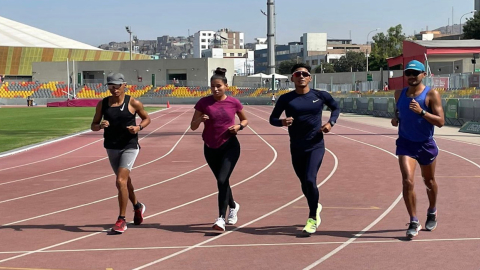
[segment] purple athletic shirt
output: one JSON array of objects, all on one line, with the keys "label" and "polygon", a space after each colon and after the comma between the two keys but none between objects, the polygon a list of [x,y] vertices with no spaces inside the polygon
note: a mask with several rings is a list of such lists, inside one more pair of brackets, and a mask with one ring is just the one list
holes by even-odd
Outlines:
[{"label": "purple athletic shirt", "polygon": [[243,106],[238,99],[228,96],[225,100],[219,101],[215,100],[213,96],[208,96],[200,99],[196,104],[194,108],[199,111],[209,116],[209,119],[204,122],[204,129],[202,135],[202,137],[206,145],[210,148],[218,148],[230,138],[234,135],[229,132],[228,128],[233,125],[235,125],[235,121],[236,113],[242,111]]}]

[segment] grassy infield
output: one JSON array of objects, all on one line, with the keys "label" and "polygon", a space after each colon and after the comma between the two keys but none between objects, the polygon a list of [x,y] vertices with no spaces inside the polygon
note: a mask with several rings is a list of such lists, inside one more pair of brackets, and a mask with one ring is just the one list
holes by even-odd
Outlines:
[{"label": "grassy infield", "polygon": [[[57,108],[35,107],[21,108],[0,108],[0,153],[20,147],[37,143],[89,129],[93,116],[95,112],[95,108],[87,108],[83,107],[75,108]],[[149,112],[160,110],[162,108],[154,107],[145,107],[146,111]]]}]

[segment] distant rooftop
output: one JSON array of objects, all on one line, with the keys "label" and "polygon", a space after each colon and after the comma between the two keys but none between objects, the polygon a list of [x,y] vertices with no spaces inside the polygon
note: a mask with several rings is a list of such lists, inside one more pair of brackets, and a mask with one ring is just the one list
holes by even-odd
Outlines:
[{"label": "distant rooftop", "polygon": [[480,47],[480,40],[426,40],[422,41],[411,41],[421,46],[428,48],[471,48],[475,47],[478,48]]}]

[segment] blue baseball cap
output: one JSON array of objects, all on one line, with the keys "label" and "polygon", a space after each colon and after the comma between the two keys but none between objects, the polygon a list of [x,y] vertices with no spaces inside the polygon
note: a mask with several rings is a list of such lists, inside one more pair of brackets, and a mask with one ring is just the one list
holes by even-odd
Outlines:
[{"label": "blue baseball cap", "polygon": [[423,72],[425,72],[425,68],[424,64],[416,60],[411,60],[407,65],[404,70],[415,70]]}]

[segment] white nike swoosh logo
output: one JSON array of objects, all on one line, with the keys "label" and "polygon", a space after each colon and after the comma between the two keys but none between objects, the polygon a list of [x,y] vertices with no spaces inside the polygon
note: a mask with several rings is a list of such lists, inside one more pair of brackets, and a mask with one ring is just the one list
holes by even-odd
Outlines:
[{"label": "white nike swoosh logo", "polygon": [[126,103],[124,103],[121,108],[120,110],[123,111],[125,104]]},{"label": "white nike swoosh logo", "polygon": [[315,100],[313,100],[313,103],[315,103],[319,101],[319,99]]},{"label": "white nike swoosh logo", "polygon": [[131,162],[126,165],[129,166],[133,163]]}]

